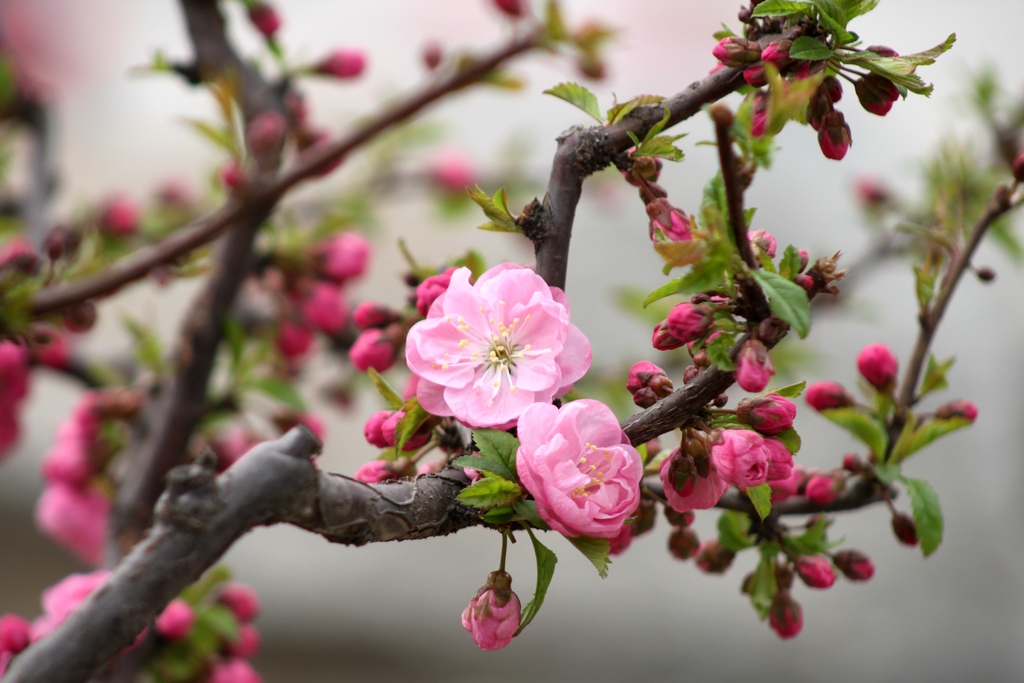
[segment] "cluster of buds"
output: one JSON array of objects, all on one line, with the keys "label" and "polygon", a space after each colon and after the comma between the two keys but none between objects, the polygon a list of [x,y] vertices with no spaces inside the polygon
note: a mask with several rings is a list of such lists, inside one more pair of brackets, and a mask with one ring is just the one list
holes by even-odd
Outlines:
[{"label": "cluster of buds", "polygon": [[710,304],[685,302],[676,305],[669,313],[665,320],[661,321],[654,329],[652,336],[652,346],[658,350],[671,350],[701,339],[711,331],[714,319],[714,309]]},{"label": "cluster of buds", "polygon": [[686,561],[696,556],[700,550],[701,542],[696,532],[691,526],[696,517],[692,511],[678,512],[669,506],[665,506],[664,511],[665,516],[672,527],[668,538],[668,548],[671,555],[680,561]]},{"label": "cluster of buds", "polygon": [[630,368],[626,388],[632,395],[634,403],[641,408],[646,408],[654,405],[657,401],[670,395],[673,390],[673,383],[662,368],[648,361],[639,361]]}]

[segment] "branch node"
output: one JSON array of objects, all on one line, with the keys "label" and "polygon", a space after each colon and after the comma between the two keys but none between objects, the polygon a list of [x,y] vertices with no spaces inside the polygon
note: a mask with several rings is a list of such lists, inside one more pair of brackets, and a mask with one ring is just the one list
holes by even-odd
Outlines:
[{"label": "branch node", "polygon": [[532,242],[536,245],[541,243],[549,236],[549,230],[545,223],[545,210],[543,205],[538,199],[534,198],[522,211],[516,222],[522,230],[523,234]]},{"label": "branch node", "polygon": [[166,523],[193,532],[202,531],[221,509],[223,505],[216,479],[215,454],[207,448],[195,463],[175,467],[167,473],[167,487],[156,507],[157,518]]}]

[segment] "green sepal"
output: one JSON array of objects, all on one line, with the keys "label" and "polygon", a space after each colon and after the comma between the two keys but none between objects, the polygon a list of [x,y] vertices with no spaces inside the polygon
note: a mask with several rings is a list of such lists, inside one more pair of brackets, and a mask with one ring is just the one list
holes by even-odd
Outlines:
[{"label": "green sepal", "polygon": [[513,503],[513,508],[517,514],[536,528],[542,530],[550,530],[550,528],[538,513],[535,500],[524,500],[520,499]]},{"label": "green sepal", "polygon": [[792,59],[801,60],[819,61],[830,59],[834,51],[818,39],[806,36],[800,36],[794,40],[790,48],[789,55]]},{"label": "green sepal", "polygon": [[802,441],[801,438],[794,428],[789,428],[773,436],[785,445],[792,455],[796,455],[799,451],[802,445]]},{"label": "green sepal", "polygon": [[420,405],[418,398],[414,396],[403,404],[401,410],[405,413],[396,426],[395,437],[396,441],[395,446],[396,455],[400,453],[410,438],[433,416]]},{"label": "green sepal", "polygon": [[928,360],[924,377],[921,386],[919,395],[923,396],[931,392],[946,389],[948,386],[946,375],[949,370],[955,361],[955,357],[951,357],[941,362],[936,361],[935,356],[930,354]]}]

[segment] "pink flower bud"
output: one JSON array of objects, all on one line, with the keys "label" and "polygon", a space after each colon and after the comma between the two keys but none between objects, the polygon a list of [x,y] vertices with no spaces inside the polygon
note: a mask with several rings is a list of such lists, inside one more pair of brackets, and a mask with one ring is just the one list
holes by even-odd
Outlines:
[{"label": "pink flower bud", "polygon": [[364,372],[371,367],[379,372],[383,372],[392,367],[397,359],[397,350],[394,344],[382,330],[376,328],[372,328],[363,331],[357,338],[349,352],[350,360],[357,369]]},{"label": "pink flower bud", "polygon": [[181,640],[187,636],[195,622],[195,614],[190,604],[180,598],[171,601],[161,614],[156,619],[155,626],[158,633],[169,640]]},{"label": "pink flower bud", "polygon": [[683,346],[686,342],[680,340],[669,332],[667,320],[661,322],[654,328],[652,336],[652,347],[658,350],[671,350]]},{"label": "pink flower bud", "polygon": [[244,179],[244,173],[242,168],[238,162],[234,160],[229,160],[222,165],[218,172],[218,177],[222,185],[229,191],[233,190],[239,186]]},{"label": "pink flower bud", "polygon": [[661,368],[648,361],[639,361],[632,366],[629,372],[626,388],[633,396],[634,403],[643,408],[648,407],[672,393],[673,387],[672,382]]},{"label": "pink flower bud", "polygon": [[623,554],[631,544],[633,536],[633,530],[630,524],[624,524],[618,534],[610,539],[610,547],[609,554],[614,556]]},{"label": "pink flower bud", "polygon": [[674,528],[670,534],[668,540],[668,548],[673,557],[682,561],[686,561],[696,556],[701,547],[701,543],[695,531],[687,526]]},{"label": "pink flower bud", "polygon": [[498,10],[511,17],[520,17],[524,14],[523,0],[493,0],[493,4]]},{"label": "pink flower bud", "polygon": [[44,479],[48,482],[61,482],[77,489],[85,487],[95,472],[96,467],[90,452],[92,445],[87,440],[77,438],[67,439],[59,439],[47,453],[42,464],[42,472]]},{"label": "pink flower bud", "polygon": [[835,581],[835,575],[830,562],[821,556],[800,556],[795,559],[795,568],[802,581],[811,588],[824,589],[831,587]]},{"label": "pink flower bud", "polygon": [[27,349],[19,344],[9,341],[0,341],[0,403],[9,404],[19,402],[26,396],[28,389],[30,355]]},{"label": "pink flower bud", "polygon": [[694,304],[685,302],[677,305],[670,311],[666,319],[667,331],[678,340],[683,343],[694,341],[704,336],[710,329],[713,322],[713,310],[705,304]]},{"label": "pink flower bud", "polygon": [[240,622],[247,623],[253,621],[257,616],[260,610],[260,601],[255,589],[245,584],[229,583],[222,587],[218,600],[229,608]]},{"label": "pink flower bud", "polygon": [[398,475],[394,470],[391,462],[383,460],[374,460],[363,465],[353,474],[353,478],[364,483],[379,483],[384,481],[397,479]]},{"label": "pink flower bud", "polygon": [[1014,160],[1012,167],[1013,177],[1019,182],[1024,182],[1024,151],[1020,151],[1017,155]]},{"label": "pink flower bud", "polygon": [[918,545],[919,541],[914,520],[904,513],[898,513],[892,517],[892,525],[894,533],[898,541],[904,545],[913,546]]},{"label": "pink flower bud", "polygon": [[809,100],[805,114],[806,121],[814,130],[821,131],[826,115],[834,111],[833,104],[830,97],[829,91],[820,87]]},{"label": "pink flower bud", "polygon": [[233,658],[216,662],[212,668],[206,683],[262,683],[263,679],[251,666],[245,659]]},{"label": "pink flower bud", "polygon": [[339,284],[351,279],[361,276],[365,272],[372,253],[372,247],[365,237],[355,231],[345,231],[320,244],[321,272],[325,277]]},{"label": "pink flower bud", "polygon": [[792,44],[792,40],[778,40],[769,44],[761,53],[760,57],[763,62],[772,63],[777,67],[781,68],[791,62],[789,54]]},{"label": "pink flower bud", "polygon": [[853,473],[859,473],[863,471],[865,467],[864,463],[857,454],[851,454],[853,453],[844,455],[843,462],[843,469]]},{"label": "pink flower bud", "polygon": [[392,415],[395,411],[387,410],[382,410],[376,412],[370,416],[364,426],[364,436],[369,444],[382,449],[394,445],[392,429],[392,440],[389,444],[383,433],[383,425]]},{"label": "pink flower bud", "polygon": [[898,360],[891,350],[883,344],[875,343],[864,347],[857,357],[857,366],[862,376],[870,383],[881,391],[888,392],[894,388],[896,382],[898,370]]},{"label": "pink flower bud", "polygon": [[347,306],[339,286],[327,282],[319,281],[313,285],[312,290],[302,304],[302,313],[305,318],[324,334],[331,335],[337,334],[345,327],[348,317]]},{"label": "pink flower bud", "polygon": [[752,339],[744,342],[737,359],[737,368],[735,372],[735,378],[740,387],[749,392],[759,392],[764,390],[775,370],[767,349],[761,341]]},{"label": "pink flower bud", "polygon": [[447,192],[464,197],[467,189],[475,184],[478,179],[478,174],[472,159],[462,150],[452,148],[437,151],[432,161],[429,173],[431,180],[439,187]]},{"label": "pink flower bud", "polygon": [[[36,363],[55,369],[65,369],[70,365],[71,357],[71,345],[68,335],[55,328],[47,326],[38,330],[43,334],[36,334],[31,349],[31,356]],[[0,368],[0,378],[3,378],[3,370]]]},{"label": "pink flower bud", "polygon": [[226,651],[229,656],[245,659],[250,658],[256,655],[259,649],[261,642],[260,633],[253,624],[241,624],[238,630],[238,637],[227,644]]},{"label": "pink flower bud", "polygon": [[352,315],[355,326],[361,330],[373,328],[382,328],[401,319],[401,315],[386,305],[381,303],[369,301],[365,301],[357,305]]},{"label": "pink flower bud", "polygon": [[713,463],[709,466],[707,476],[702,476],[693,468],[693,458],[682,454],[680,449],[676,449],[667,457],[663,459],[659,468],[659,476],[663,484],[666,499],[673,510],[682,513],[697,509],[708,509],[715,505],[728,488],[729,484],[715,470]]},{"label": "pink flower bud", "polygon": [[955,400],[940,407],[936,412],[936,417],[940,419],[948,419],[956,417],[965,419],[973,423],[978,415],[978,409],[972,402],[965,400]]},{"label": "pink flower bud", "polygon": [[788,477],[776,480],[771,479],[772,469],[770,465],[769,472],[769,480],[772,491],[772,495],[771,499],[773,504],[783,501],[796,495],[801,487],[807,479],[807,473],[802,467],[792,467]]},{"label": "pink flower bud", "polygon": [[751,86],[757,88],[767,85],[767,79],[764,67],[762,64],[755,64],[745,68],[743,72],[743,79]]},{"label": "pink flower bud", "polygon": [[841,100],[843,91],[840,81],[835,76],[827,76],[822,82],[819,87],[833,104],[837,103]]},{"label": "pink flower bud", "polygon": [[792,427],[794,418],[797,412],[795,404],[778,394],[769,394],[742,400],[737,407],[737,417],[741,423],[749,425],[762,434],[769,435],[776,435]]},{"label": "pink flower bud", "polygon": [[450,283],[452,274],[457,269],[454,267],[449,267],[442,273],[427,278],[416,287],[416,307],[421,316],[426,317],[429,310],[434,301],[447,290]]},{"label": "pink flower bud", "polygon": [[124,196],[119,195],[107,199],[102,208],[99,219],[99,226],[102,231],[108,234],[123,236],[133,235],[139,228],[140,212],[135,202]]},{"label": "pink flower bud", "polygon": [[869,557],[860,551],[850,549],[837,552],[833,558],[835,566],[849,579],[853,581],[866,581],[873,577],[875,568]]},{"label": "pink flower bud", "polygon": [[866,51],[874,53],[882,57],[898,57],[899,53],[895,50],[887,46],[879,45],[872,45],[865,48]]},{"label": "pink flower bud", "polygon": [[788,591],[779,591],[772,598],[769,614],[770,627],[783,639],[788,639],[794,637],[801,631],[803,623],[802,607],[793,599]]},{"label": "pink flower bud", "polygon": [[715,468],[721,478],[728,483],[744,489],[760,485],[767,481],[768,467],[771,455],[765,446],[763,437],[752,431],[743,429],[734,429],[720,432],[719,442],[713,445],[711,451],[711,458]]},{"label": "pink flower bud", "polygon": [[854,398],[839,383],[827,381],[814,383],[807,387],[804,394],[804,398],[808,405],[820,412],[827,409],[852,406],[854,402]]},{"label": "pink flower bud", "polygon": [[315,338],[313,329],[304,324],[285,319],[280,322],[275,344],[277,349],[284,358],[291,361],[298,361],[307,354],[311,348]]},{"label": "pink flower bud", "polygon": [[[397,442],[397,438],[396,433],[399,421],[406,415],[404,411],[399,410],[392,413],[383,423],[381,427],[382,436],[389,446],[395,446]],[[425,444],[430,439],[430,431],[414,433],[408,440],[402,449],[405,451],[412,451],[416,450]]]},{"label": "pink flower bud", "polygon": [[695,562],[700,569],[706,573],[713,574],[723,574],[729,569],[735,556],[735,552],[721,545],[717,539],[712,539],[701,544],[696,555]]},{"label": "pink flower bud", "polygon": [[428,70],[432,71],[440,65],[444,57],[444,51],[442,47],[439,43],[431,41],[424,45],[421,53],[421,57],[424,65]]},{"label": "pink flower bud", "polygon": [[0,617],[0,652],[18,653],[25,649],[31,641],[30,626],[28,621],[15,614],[6,614]]},{"label": "pink flower bud", "polygon": [[490,574],[486,584],[477,593],[462,614],[462,623],[465,629],[470,632],[477,645],[484,651],[488,651],[500,649],[508,645],[519,627],[521,615],[521,606],[517,595],[511,591],[511,577],[505,571],[497,571]]},{"label": "pink flower bud", "polygon": [[363,51],[357,48],[346,47],[335,50],[316,64],[313,68],[316,73],[340,79],[344,79],[357,77],[364,71],[366,64],[366,57]]},{"label": "pink flower bud", "polygon": [[758,43],[739,36],[730,36],[720,40],[712,51],[713,56],[721,62],[724,66],[737,67],[758,62],[761,58],[761,49]]},{"label": "pink flower bud", "polygon": [[871,73],[864,77],[854,81],[855,90],[859,101],[865,110],[880,116],[885,116],[899,97],[899,91],[892,81],[876,74]]},{"label": "pink flower bud", "polygon": [[248,15],[251,22],[256,29],[267,38],[273,38],[281,26],[281,18],[275,9],[269,5],[264,3],[257,3],[249,7],[248,11]]},{"label": "pink flower bud", "polygon": [[275,153],[281,148],[286,133],[287,125],[283,115],[276,111],[264,111],[253,117],[248,123],[246,129],[246,139],[249,150],[255,155],[261,157]]},{"label": "pink flower bud", "polygon": [[52,482],[47,485],[37,504],[35,512],[36,523],[39,528],[58,543],[73,551],[80,559],[93,567],[101,562],[110,510],[110,502],[103,494],[93,489],[77,489],[60,482]]},{"label": "pink flower bud", "polygon": [[770,258],[774,258],[777,250],[777,243],[774,237],[768,232],[764,230],[757,230],[748,233],[748,238],[754,251],[755,256],[761,254],[765,254]]},{"label": "pink flower bud", "polygon": [[[649,237],[656,242],[660,241],[679,242],[692,240],[692,227],[691,222],[684,212],[675,207],[664,198],[657,198],[646,205],[646,210],[650,220],[649,227]],[[663,235],[664,240],[659,236],[658,231]]]},{"label": "pink flower bud", "polygon": [[823,505],[830,503],[835,500],[838,496],[845,488],[845,478],[826,474],[819,474],[813,476],[809,479],[805,488],[805,494],[808,499],[815,503]]},{"label": "pink flower bud", "polygon": [[768,467],[767,481],[771,482],[787,480],[791,477],[794,467],[792,454],[786,446],[782,442],[777,439],[771,438],[765,438],[764,443],[769,456]]},{"label": "pink flower bud", "polygon": [[755,137],[759,137],[763,136],[766,130],[769,118],[768,114],[769,98],[763,93],[759,91],[754,97],[752,104],[752,111],[751,134]]},{"label": "pink flower bud", "polygon": [[837,160],[844,158],[853,141],[851,131],[842,113],[835,111],[830,111],[824,115],[818,135],[819,147],[826,158]]}]

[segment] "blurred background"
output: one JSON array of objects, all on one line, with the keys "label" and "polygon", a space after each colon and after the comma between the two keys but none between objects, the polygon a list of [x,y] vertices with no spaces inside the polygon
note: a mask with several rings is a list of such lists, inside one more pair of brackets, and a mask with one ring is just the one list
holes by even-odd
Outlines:
[{"label": "blurred background", "polygon": [[[978,421],[915,457],[906,471],[933,483],[945,512],[945,542],[930,559],[897,544],[882,506],[839,516],[832,533],[873,557],[877,573],[867,585],[839,581],[830,591],[794,590],[804,609],[805,630],[795,640],[782,642],[755,614],[738,586],[754,559],[741,555],[725,577],[709,577],[668,555],[664,520],[615,561],[604,581],[565,541],[548,538],[560,561],[544,608],[527,631],[502,652],[481,654],[460,624],[459,614],[499,559],[499,536],[471,529],[448,538],[357,548],[334,546],[289,526],[254,530],[230,551],[225,562],[262,596],[260,669],[267,681],[535,680],[834,680],[1018,681],[1024,668],[1023,423],[1020,419],[1023,272],[1000,250],[984,244],[974,264],[993,266],[999,275],[990,285],[967,275],[932,349],[939,358],[956,354],[950,389],[932,403],[965,397],[979,405]],[[203,194],[222,156],[182,122],[189,117],[214,117],[211,99],[171,77],[139,74],[158,50],[173,58],[191,54],[175,2],[0,0],[3,25],[17,27],[18,49],[53,103],[60,188],[57,212],[72,212],[101,196],[121,191],[142,201],[167,179],[177,179]],[[758,177],[746,201],[759,209],[754,225],[819,257],[841,250],[848,265],[870,250],[874,239],[856,205],[854,181],[868,174],[910,198],[920,190],[922,159],[954,135],[981,149],[990,143],[971,122],[965,96],[973,75],[994,66],[1008,90],[1024,95],[1019,29],[1024,25],[1024,4],[987,0],[889,0],[852,26],[870,44],[888,44],[905,54],[930,48],[955,30],[959,38],[952,52],[919,73],[936,87],[931,99],[911,95],[882,119],[860,109],[848,87],[845,111],[854,143],[843,162],[825,160],[811,131],[792,124],[775,140],[782,148],[771,171]],[[291,54],[311,60],[342,44],[367,50],[368,73],[356,82],[308,84],[313,117],[334,131],[425,79],[420,49],[432,40],[448,48],[494,45],[509,29],[487,0],[278,3],[284,19],[281,39]],[[607,174],[588,182],[576,221],[567,288],[576,323],[593,342],[596,368],[656,358],[646,324],[608,306],[625,284],[649,291],[664,281],[660,261],[648,245],[646,217],[631,188]],[[643,92],[670,96],[714,67],[712,34],[722,22],[736,28],[737,4],[728,0],[565,1],[569,22],[595,18],[621,31],[608,52],[608,78],[587,84],[605,107]],[[525,85],[518,94],[481,87],[457,96],[425,115],[441,132],[442,146],[462,150],[483,175],[503,169],[511,149],[524,176],[545,181],[557,135],[586,116],[542,91],[561,81],[582,79],[567,61],[545,54],[514,64]],[[40,591],[81,566],[34,530],[31,512],[42,487],[38,464],[80,390],[63,379],[37,372],[20,447],[0,468],[0,611],[36,616]],[[855,354],[867,343],[884,342],[906,360],[917,332],[910,267],[895,261],[878,265],[817,319],[804,347],[808,379],[856,384]],[[474,210],[448,218],[423,194],[403,193],[384,206],[374,230],[376,257],[356,296],[399,303],[404,295],[396,238],[403,237],[422,262],[440,261],[474,245],[490,260],[532,260],[531,251],[513,236],[473,230],[482,219]],[[323,468],[349,473],[375,455],[360,433],[365,416],[383,406],[367,392],[345,414],[325,403],[318,389],[337,363],[324,357],[310,364],[301,389],[328,424]],[[195,286],[187,281],[163,290],[136,285],[102,307],[100,333],[87,337],[86,349],[110,355],[127,349],[117,312],[130,311],[171,339]],[[672,203],[693,212],[716,162],[705,115],[679,126],[686,161],[666,167],[661,178]],[[797,461],[811,467],[833,468],[856,443],[801,404],[796,426],[805,443]],[[514,587],[525,602],[533,592],[533,553],[521,543],[509,551]],[[297,200],[328,196],[346,180],[344,172],[302,190]],[[255,52],[259,42],[232,7],[233,32],[240,47]],[[717,513],[698,514],[697,531],[712,536]],[[534,195],[519,193],[511,206],[523,206]],[[430,164],[429,148],[415,163]]]}]

